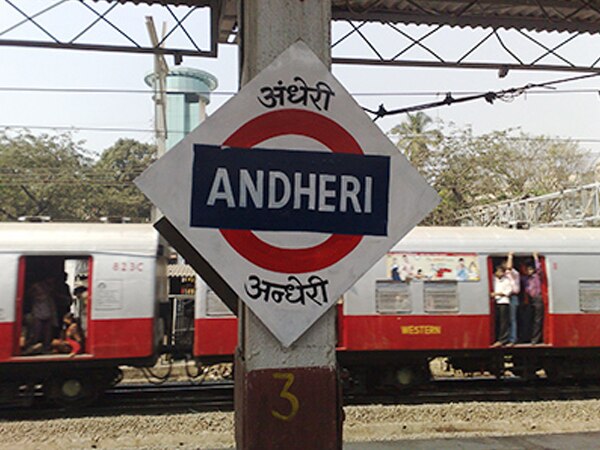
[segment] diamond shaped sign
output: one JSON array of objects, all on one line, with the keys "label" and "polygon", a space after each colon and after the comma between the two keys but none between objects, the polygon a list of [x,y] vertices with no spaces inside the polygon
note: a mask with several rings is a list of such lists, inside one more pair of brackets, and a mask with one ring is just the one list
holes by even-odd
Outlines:
[{"label": "diamond shaped sign", "polygon": [[257,316],[284,346],[290,346],[335,303],[340,296],[438,203],[438,196],[380,129],[376,127],[332,74],[302,41],[298,41],[279,56],[235,96],[142,174],[135,183],[161,211],[177,232],[227,285]]}]

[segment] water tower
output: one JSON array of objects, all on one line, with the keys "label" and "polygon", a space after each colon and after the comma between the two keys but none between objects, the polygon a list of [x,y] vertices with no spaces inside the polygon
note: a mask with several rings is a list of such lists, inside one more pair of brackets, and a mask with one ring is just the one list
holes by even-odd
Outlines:
[{"label": "water tower", "polygon": [[[181,67],[170,68],[165,78],[165,83],[166,115],[166,129],[167,133],[166,146],[167,150],[171,148],[202,122],[206,116],[206,107],[210,102],[210,94],[218,85],[217,78],[207,72],[197,69]],[[156,90],[160,88],[156,87],[157,77],[155,73],[150,73],[145,78],[146,84]]]}]

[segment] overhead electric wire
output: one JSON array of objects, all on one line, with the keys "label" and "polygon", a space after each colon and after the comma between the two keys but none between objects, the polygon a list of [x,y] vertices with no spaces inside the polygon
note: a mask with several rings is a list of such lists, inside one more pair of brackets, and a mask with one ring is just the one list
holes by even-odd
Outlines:
[{"label": "overhead electric wire", "polygon": [[363,106],[363,110],[375,116],[374,121],[387,116],[421,111],[438,107],[484,99],[487,102],[491,104],[497,100],[503,100],[507,98],[513,98],[520,95],[534,88],[551,88],[555,85],[600,76],[600,73],[593,73],[565,78],[539,83],[531,83],[518,87],[469,95],[459,98],[454,98],[451,93],[446,94],[444,100],[401,108],[388,111],[382,103],[377,110],[372,110]]},{"label": "overhead electric wire", "polygon": [[[130,89],[108,88],[54,88],[32,87],[26,87],[10,86],[8,87],[0,87],[0,92],[17,92],[50,93],[89,94],[108,94],[142,94],[146,95],[153,94],[157,91],[153,89]],[[209,91],[210,95],[222,95],[233,96],[238,92],[230,91]],[[183,94],[196,94],[200,91],[170,91],[166,90],[164,94]]]},{"label": "overhead electric wire", "polygon": [[[375,115],[374,121],[386,116],[425,110],[441,106],[449,105],[483,99],[491,104],[496,100],[505,100],[509,98],[514,98],[525,93],[543,92],[547,89],[552,89],[546,92],[557,92],[556,85],[600,76],[600,72],[547,81],[539,83],[531,83],[518,87],[495,91],[481,92],[476,92],[469,94],[465,91],[465,96],[460,98],[453,97],[451,93],[446,93],[443,100],[388,111],[382,103],[377,111],[362,107],[366,112]],[[122,133],[154,133],[154,129],[147,129],[120,127],[96,127],[50,126],[15,124],[0,125],[0,129],[9,130],[15,129],[65,131],[73,132],[86,131]],[[38,88],[0,87],[0,91],[30,89],[38,91],[59,92],[71,92],[76,93],[85,92],[150,93],[154,90],[144,90],[143,91],[85,88]],[[546,140],[586,143],[600,143],[600,138],[552,138],[543,136],[536,138],[509,137],[508,139],[516,139],[525,141]],[[400,92],[392,93],[388,92],[384,95],[434,95],[439,96],[440,92]],[[355,93],[354,95],[381,95],[383,93]],[[169,130],[173,133],[184,133],[184,130]],[[536,87],[545,89],[540,91],[535,91]],[[595,89],[588,92],[599,93]],[[470,139],[480,139],[484,137],[474,137]],[[451,136],[444,139],[452,139]]]},{"label": "overhead electric wire", "polygon": [[[11,125],[0,125],[0,130],[4,129],[5,131],[16,130],[55,130],[75,132],[83,131],[106,132],[110,133],[119,132],[154,133],[154,129],[119,128],[115,127],[79,127],[57,126],[42,126],[17,124]],[[530,141],[548,141],[563,142],[586,143],[600,143],[600,137],[596,138],[559,137],[554,137],[542,135],[537,137],[508,136],[504,139],[510,140],[527,142]],[[473,136],[469,138],[460,137],[460,139],[477,140],[486,139],[485,135],[481,136]],[[456,136],[442,136],[442,140],[447,140],[456,139]],[[405,138],[416,137],[416,135],[403,135],[399,137]],[[172,133],[184,133],[184,131],[169,130]]]},{"label": "overhead electric wire", "polygon": [[[71,131],[75,132],[80,131],[114,132],[124,132],[147,133],[155,133],[154,129],[127,128],[113,127],[91,127],[57,126],[27,125],[21,124],[10,124],[6,125],[0,125],[0,129],[20,129],[43,130],[48,130]],[[172,133],[184,133],[185,131],[180,131],[168,130]]]},{"label": "overhead electric wire", "polygon": [[[54,88],[32,87],[8,86],[6,87],[0,87],[0,92],[39,93],[91,94],[133,94],[152,95],[157,91],[150,89],[131,89],[109,88]],[[351,96],[364,97],[414,96],[429,96],[436,97],[448,95],[448,91],[387,91],[385,92],[350,92]],[[600,87],[598,88],[568,89],[554,89],[550,90],[546,89],[536,90],[533,88],[526,93],[540,95],[552,94],[600,94]],[[452,90],[451,93],[455,95],[472,95],[483,94],[489,91]],[[212,91],[206,93],[211,95],[222,96],[234,96],[239,92],[233,91]],[[164,94],[171,95],[176,95],[197,94],[199,91],[170,91],[166,90]]]}]

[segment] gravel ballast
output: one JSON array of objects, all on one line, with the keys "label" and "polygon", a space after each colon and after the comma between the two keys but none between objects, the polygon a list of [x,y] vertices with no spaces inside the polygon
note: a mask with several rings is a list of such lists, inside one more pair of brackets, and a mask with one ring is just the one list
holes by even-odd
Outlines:
[{"label": "gravel ballast", "polygon": [[[464,403],[437,405],[365,406],[345,408],[344,441],[351,442],[472,436],[600,431],[600,400],[584,400],[580,401],[558,401],[515,403]],[[14,449],[25,450],[42,448],[49,449],[84,448],[159,449],[234,448],[234,431],[233,414],[216,412],[168,415],[124,416],[22,421],[0,421],[0,449]]]}]

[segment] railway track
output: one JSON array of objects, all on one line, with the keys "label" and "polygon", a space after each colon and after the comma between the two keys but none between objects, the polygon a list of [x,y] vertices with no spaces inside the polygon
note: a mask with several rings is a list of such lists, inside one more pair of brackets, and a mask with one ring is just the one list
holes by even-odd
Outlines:
[{"label": "railway track", "polygon": [[45,401],[41,393],[35,395],[32,406],[17,408],[12,407],[0,408],[0,419],[21,420],[100,416],[110,416],[124,414],[150,414],[204,412],[217,411],[233,411],[233,382],[208,382],[197,384],[174,382],[157,385],[149,384],[125,384],[119,385],[109,390],[100,398],[90,405],[80,408],[60,409]]},{"label": "railway track", "polygon": [[[46,403],[41,395],[36,396],[33,405],[27,408],[0,409],[0,419],[9,420],[24,420],[74,417],[107,416],[126,414],[158,414],[195,413],[215,411],[233,411],[233,382],[207,382],[200,384],[180,383],[167,383],[160,385],[138,384],[122,384],[108,391],[92,405],[80,409],[60,410]],[[467,402],[519,402],[526,401],[600,399],[600,383],[565,383],[559,384],[551,383],[546,380],[524,381],[517,378],[501,380],[482,378],[480,379],[438,379],[424,386],[403,391],[392,390],[361,394],[348,394],[344,396],[344,406],[381,404],[386,405],[406,405]]]},{"label": "railway track", "polygon": [[216,410],[233,410],[233,382],[207,382],[199,384],[181,383],[172,383],[161,385],[138,384],[134,385],[128,384],[120,385],[106,392],[104,396],[92,407],[112,409],[121,408],[123,412],[131,413],[137,410],[144,412],[164,412],[164,410],[184,412],[191,411],[204,412]]},{"label": "railway track", "polygon": [[457,402],[512,402],[535,401],[600,399],[600,383],[552,383],[544,379],[533,381],[525,381],[518,378],[513,378],[498,380],[494,378],[467,378],[461,379],[443,378],[413,389],[402,391],[392,391],[363,394],[346,395],[344,399],[346,405],[393,404],[429,404]]}]

